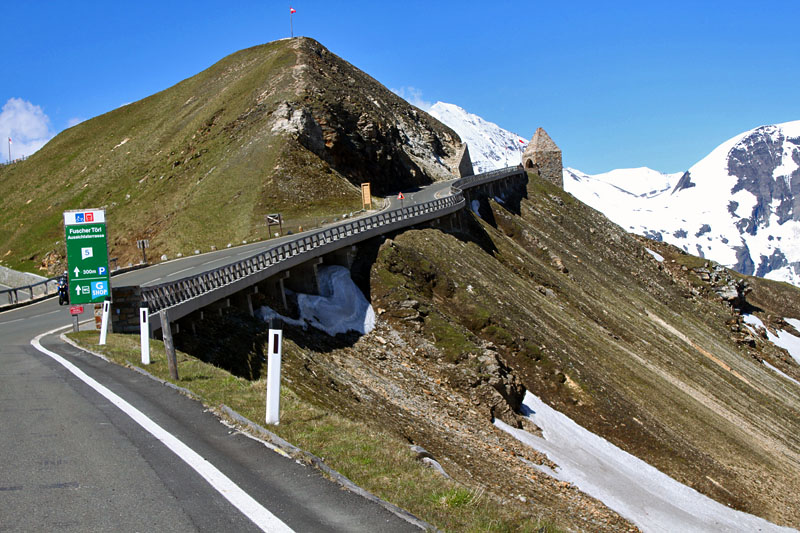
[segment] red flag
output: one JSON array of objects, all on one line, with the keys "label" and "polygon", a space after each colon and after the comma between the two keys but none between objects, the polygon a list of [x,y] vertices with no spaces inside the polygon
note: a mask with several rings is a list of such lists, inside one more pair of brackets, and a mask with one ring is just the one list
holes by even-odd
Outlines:
[{"label": "red flag", "polygon": [[10,136],[8,139],[9,144],[12,144],[12,140]]},{"label": "red flag", "polygon": [[296,13],[296,10],[294,8],[290,7],[290,14],[292,14]]},{"label": "red flag", "polygon": [[522,139],[519,139],[519,142],[523,144],[526,142]]}]

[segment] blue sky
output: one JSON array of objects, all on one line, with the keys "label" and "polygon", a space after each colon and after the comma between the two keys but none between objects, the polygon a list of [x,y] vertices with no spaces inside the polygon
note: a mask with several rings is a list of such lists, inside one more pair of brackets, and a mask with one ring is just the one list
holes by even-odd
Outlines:
[{"label": "blue sky", "polygon": [[[616,168],[647,166],[665,172],[683,171],[731,136],[757,126],[800,119],[800,31],[800,2],[793,0],[752,2],[704,0],[589,2],[420,2],[240,1],[225,3],[200,0],[192,2],[9,2],[1,12],[3,63],[0,86],[0,139],[13,136],[12,158],[35,148],[66,127],[167,88],[240,49],[289,35],[289,5],[295,7],[294,34],[312,37],[387,86],[431,104],[440,100],[458,105],[528,139],[542,125],[562,149],[565,164],[593,174]],[[0,161],[9,156],[3,141]]]}]

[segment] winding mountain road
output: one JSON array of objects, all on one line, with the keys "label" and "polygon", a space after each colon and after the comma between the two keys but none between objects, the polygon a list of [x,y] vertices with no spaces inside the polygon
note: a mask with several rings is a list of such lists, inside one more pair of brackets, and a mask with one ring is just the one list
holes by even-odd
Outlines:
[{"label": "winding mountain road", "polygon": [[[419,528],[373,503],[323,478],[318,471],[269,450],[264,444],[228,428],[200,404],[151,379],[72,347],[58,337],[73,323],[67,309],[50,299],[0,313],[0,448],[4,462],[0,478],[0,529],[12,531],[294,531],[415,531]],[[281,243],[279,238],[162,263],[115,277],[114,285],[145,285],[176,279],[241,260]],[[404,204],[429,201],[449,188],[449,181],[405,194]],[[393,198],[389,208],[400,207],[400,201]]]}]

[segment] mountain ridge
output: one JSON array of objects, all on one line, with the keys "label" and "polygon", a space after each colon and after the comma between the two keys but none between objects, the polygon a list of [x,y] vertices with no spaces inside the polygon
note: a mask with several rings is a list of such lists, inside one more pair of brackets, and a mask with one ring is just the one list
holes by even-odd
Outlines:
[{"label": "mountain ridge", "polygon": [[160,92],[65,130],[25,161],[0,167],[0,229],[8,236],[0,246],[0,258],[7,267],[31,271],[41,267],[57,274],[64,265],[62,210],[105,207],[109,226],[109,253],[122,264],[139,259],[136,240],[149,239],[151,256],[182,253],[267,237],[264,215],[281,212],[288,229],[307,228],[361,208],[360,183],[369,181],[377,197],[471,172],[468,151],[455,132],[400,98],[373,79],[310,38],[294,38],[257,46],[231,54],[198,74]]},{"label": "mountain ridge", "polygon": [[[667,174],[645,167],[637,169],[617,169],[592,176],[572,168],[564,168],[564,188],[584,202],[596,208],[629,231],[678,246],[686,252],[716,261],[739,272],[800,285],[800,195],[800,120],[761,126],[729,138],[684,172]],[[481,169],[490,170],[507,164],[497,155],[497,139],[515,139],[517,135],[453,105],[437,102],[432,109],[446,109],[437,116],[472,144],[471,157],[481,163]]]}]

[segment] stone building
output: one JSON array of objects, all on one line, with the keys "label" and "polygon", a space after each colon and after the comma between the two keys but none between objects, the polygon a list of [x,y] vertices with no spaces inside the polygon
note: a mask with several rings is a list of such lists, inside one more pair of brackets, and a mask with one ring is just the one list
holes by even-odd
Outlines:
[{"label": "stone building", "polygon": [[541,126],[535,133],[532,139],[524,151],[522,157],[522,164],[525,169],[531,169],[537,171],[541,177],[562,188],[563,188],[563,176],[562,155],[561,151]]}]

